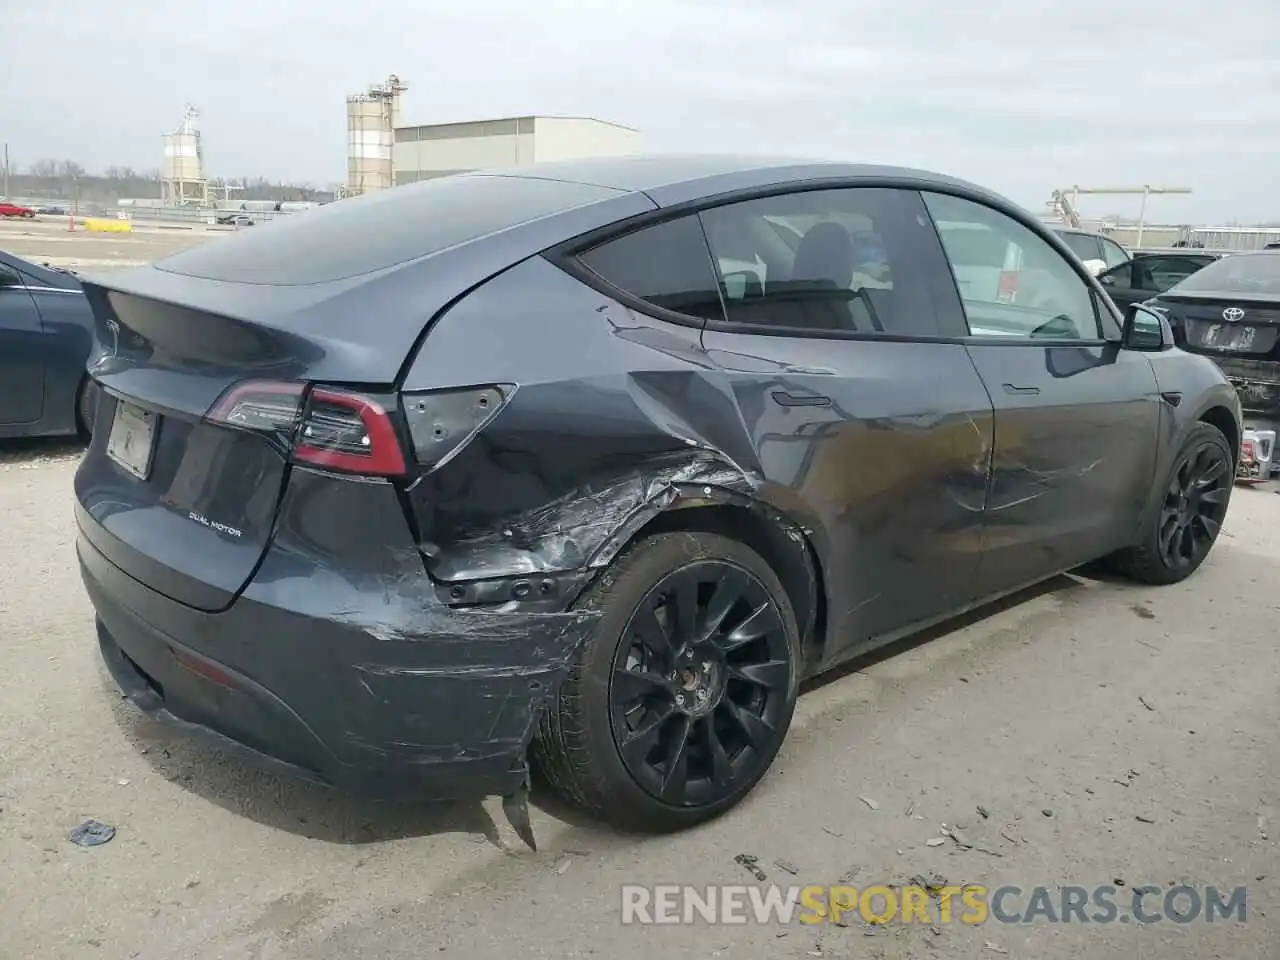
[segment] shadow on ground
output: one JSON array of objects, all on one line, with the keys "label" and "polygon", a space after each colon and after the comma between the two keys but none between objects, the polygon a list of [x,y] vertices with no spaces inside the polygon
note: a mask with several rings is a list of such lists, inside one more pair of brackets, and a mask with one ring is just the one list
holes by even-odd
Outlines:
[{"label": "shadow on ground", "polygon": [[77,459],[82,456],[86,448],[86,444],[78,439],[70,438],[32,438],[34,439],[0,440],[0,467],[8,467],[12,466],[27,467],[46,462]]}]

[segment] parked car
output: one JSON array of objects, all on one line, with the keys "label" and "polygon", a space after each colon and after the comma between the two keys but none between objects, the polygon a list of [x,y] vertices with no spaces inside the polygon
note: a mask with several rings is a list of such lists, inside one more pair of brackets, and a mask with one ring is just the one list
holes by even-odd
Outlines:
[{"label": "parked car", "polygon": [[68,211],[64,207],[55,205],[53,206],[43,206],[36,208],[35,213],[45,215],[66,215]]},{"label": "parked car", "polygon": [[1149,305],[1167,318],[1182,349],[1212,358],[1240,392],[1243,409],[1250,414],[1280,419],[1280,250],[1234,254],[1211,263],[1152,300]]},{"label": "parked car", "polygon": [[218,224],[240,226],[252,226],[256,223],[249,216],[242,214],[230,214],[216,218]]},{"label": "parked car", "polygon": [[[1136,307],[1123,318],[1074,254],[1031,215],[975,185],[914,170],[731,157],[651,157],[569,161],[439,178],[328,206],[87,286],[102,340],[90,367],[104,387],[99,429],[76,474],[79,558],[104,657],[124,693],[144,709],[272,763],[348,788],[425,798],[497,795],[527,841],[527,752],[565,798],[624,828],[676,830],[731,809],[768,770],[788,730],[800,681],[925,625],[1101,556],[1145,584],[1175,583],[1193,573],[1211,548],[1227,510],[1241,426],[1238,396],[1211,361],[1176,350],[1160,317]],[[977,268],[1016,276],[966,292],[950,257],[962,226],[994,237]],[[794,247],[777,224],[805,225]],[[850,224],[876,237],[858,251]],[[752,265],[727,277],[719,264]]]},{"label": "parked car", "polygon": [[34,209],[28,207],[5,201],[0,201],[0,217],[21,218],[34,218],[36,214]]},{"label": "parked car", "polygon": [[98,391],[86,375],[86,364],[93,341],[93,317],[78,279],[68,272],[42,267],[0,251],[0,438],[88,434],[92,431]]},{"label": "parked car", "polygon": [[1168,290],[1176,284],[1218,258],[1209,254],[1174,254],[1170,255],[1142,255],[1128,262],[1102,272],[1097,278],[1116,305],[1123,309],[1135,303],[1141,303],[1151,299]]},{"label": "parked car", "polygon": [[1072,251],[1084,262],[1091,272],[1096,276],[1104,270],[1117,266],[1129,260],[1131,256],[1127,250],[1115,241],[1101,234],[1082,230],[1062,227],[1055,228],[1055,232]]}]

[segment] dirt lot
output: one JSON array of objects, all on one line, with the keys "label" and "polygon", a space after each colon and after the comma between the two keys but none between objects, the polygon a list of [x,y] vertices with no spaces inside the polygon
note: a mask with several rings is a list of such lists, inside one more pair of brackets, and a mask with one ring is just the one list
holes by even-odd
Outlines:
[{"label": "dirt lot", "polygon": [[[71,483],[80,450],[63,445],[0,446],[0,884],[0,958],[280,958],[564,957],[773,958],[1123,958],[1274,960],[1277,929],[1272,903],[1280,886],[1274,834],[1280,809],[1280,767],[1272,739],[1280,719],[1280,653],[1272,634],[1277,621],[1280,501],[1270,489],[1238,490],[1222,538],[1204,569],[1187,584],[1162,590],[1069,576],[896,649],[806,693],[776,769],[737,812],[682,837],[638,840],[601,831],[540,796],[533,815],[540,853],[521,847],[494,803],[428,810],[367,806],[255,771],[217,753],[174,739],[122,703],[98,661],[91,613],[75,567]],[[912,877],[1023,888],[1123,884],[1247,887],[1247,921],[1156,923],[896,926],[623,926],[620,885],[751,883],[733,857],[750,852],[779,884],[904,884]],[[0,230],[2,248],[90,261],[151,259],[193,236],[59,236],[52,229],[23,236]],[[115,826],[113,841],[89,850],[69,843],[67,833],[89,817]],[[941,825],[959,826],[970,850],[943,837]]]},{"label": "dirt lot", "polygon": [[47,263],[91,273],[96,270],[119,268],[151,262],[203,242],[227,235],[228,230],[142,227],[131,233],[92,233],[80,229],[70,232],[65,218],[32,221],[0,220],[0,249],[37,263]]},{"label": "dirt lot", "polygon": [[[0,515],[5,516],[0,596],[0,918],[5,958],[420,958],[427,955],[502,956],[718,957],[1021,957],[1275,958],[1272,900],[1280,884],[1272,832],[1280,810],[1274,731],[1280,720],[1280,655],[1273,637],[1280,501],[1270,490],[1238,490],[1223,537],[1205,568],[1186,585],[1161,590],[1067,577],[809,691],[775,771],[738,812],[683,837],[639,840],[598,831],[543,798],[533,814],[541,852],[523,850],[494,804],[438,810],[391,809],[360,805],[243,767],[227,757],[173,739],[121,702],[97,660],[91,614],[74,565],[71,484],[79,450],[27,444],[0,454]],[[1247,922],[1078,925],[893,927],[625,926],[620,923],[620,884],[749,882],[734,854],[755,853],[773,882],[829,884],[857,869],[854,884],[903,883],[915,875],[991,885],[1206,884],[1248,887]],[[114,841],[90,850],[68,843],[66,832],[90,816],[117,827]],[[962,825],[974,849],[928,844],[943,824]],[[796,877],[773,866],[777,858],[795,865]]]}]

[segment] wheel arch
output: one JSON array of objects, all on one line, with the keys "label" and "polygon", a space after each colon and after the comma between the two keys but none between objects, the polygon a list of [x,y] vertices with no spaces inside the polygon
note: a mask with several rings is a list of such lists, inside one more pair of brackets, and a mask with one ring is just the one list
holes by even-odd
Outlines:
[{"label": "wheel arch", "polygon": [[1233,413],[1224,405],[1216,404],[1203,410],[1196,421],[1211,425],[1220,430],[1227,439],[1231,453],[1233,467],[1237,465],[1239,460],[1241,439],[1241,427]]},{"label": "wheel arch", "polygon": [[633,544],[653,534],[675,532],[698,532],[715,533],[742,543],[758,553],[773,570],[787,593],[797,620],[806,668],[818,661],[825,647],[827,594],[820,558],[803,529],[772,506],[750,497],[718,491],[710,498],[700,489],[701,497],[688,496],[678,497],[623,538],[615,541],[607,559],[611,560]]}]

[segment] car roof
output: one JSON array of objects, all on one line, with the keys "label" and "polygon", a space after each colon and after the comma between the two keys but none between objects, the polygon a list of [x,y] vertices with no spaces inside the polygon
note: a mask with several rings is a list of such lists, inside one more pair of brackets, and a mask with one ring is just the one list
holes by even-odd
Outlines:
[{"label": "car roof", "polygon": [[907,181],[924,188],[957,189],[1008,204],[1004,199],[972,183],[927,170],[894,166],[788,156],[743,154],[644,154],[627,156],[583,158],[479,171],[461,176],[514,177],[554,180],[595,186],[625,192],[643,192],[661,207],[702,199],[737,190],[817,180],[870,181]]}]

